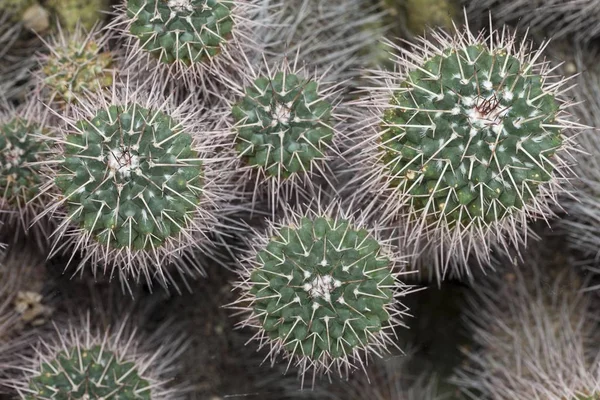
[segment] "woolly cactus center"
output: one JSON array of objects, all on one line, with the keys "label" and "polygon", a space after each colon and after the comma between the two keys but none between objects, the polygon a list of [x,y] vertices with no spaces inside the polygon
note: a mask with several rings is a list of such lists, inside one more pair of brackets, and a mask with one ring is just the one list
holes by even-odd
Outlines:
[{"label": "woolly cactus center", "polygon": [[77,131],[68,135],[62,168],[55,181],[65,197],[69,208],[69,218],[101,243],[111,247],[133,250],[149,250],[162,246],[171,238],[176,238],[183,230],[188,228],[196,214],[202,194],[202,162],[197,152],[192,149],[192,137],[182,129],[176,121],[162,111],[147,109],[134,103],[122,106],[112,106],[99,112],[91,119],[78,122]]},{"label": "woolly cactus center", "polygon": [[20,118],[16,118],[0,125],[0,198],[14,206],[23,205],[37,195],[40,181],[39,168],[34,163],[39,162],[42,154],[47,150],[47,146],[42,141],[37,139],[34,135],[43,133],[39,125]]},{"label": "woolly cactus center", "polygon": [[222,46],[226,44],[232,34],[233,26],[232,10],[234,6],[233,0],[127,0],[127,16],[130,20],[129,32],[137,37],[141,48],[154,56],[161,62],[169,64],[178,62],[188,65],[210,59],[219,54]]},{"label": "woolly cactus center", "polygon": [[386,180],[409,196],[412,212],[433,221],[442,219],[452,226],[459,224],[466,226],[475,221],[486,223],[495,222],[534,203],[540,185],[553,179],[553,155],[562,146],[561,123],[557,119],[560,106],[551,90],[545,88],[545,72],[540,75],[535,67],[517,56],[509,55],[505,49],[490,50],[482,45],[474,45],[461,49],[450,49],[427,60],[418,68],[408,73],[393,95],[390,108],[384,113],[381,142],[382,160],[391,178]]},{"label": "woolly cactus center", "polygon": [[139,166],[140,162],[140,158],[132,149],[124,148],[117,148],[110,151],[106,157],[108,166],[110,169],[112,174],[118,174],[124,178],[130,178],[132,170],[136,170]]},{"label": "woolly cactus center", "polygon": [[383,255],[380,244],[364,229],[355,229],[347,220],[337,220],[321,217],[313,219],[305,217],[297,227],[283,227],[257,256],[257,267],[251,275],[251,293],[255,296],[254,313],[271,339],[281,342],[290,353],[301,354],[316,359],[323,357],[341,358],[351,354],[353,350],[369,346],[376,332],[380,332],[391,318],[388,308],[392,304],[395,281],[390,270],[390,259]]},{"label": "woolly cactus center", "polygon": [[118,355],[103,346],[94,346],[89,348],[74,347],[59,353],[52,359],[44,360],[37,374],[30,379],[29,388],[32,394],[25,395],[26,399],[31,400],[44,398],[61,400],[74,399],[100,399],[151,400],[151,385],[149,381],[140,376],[138,367],[135,363],[122,360]]},{"label": "woolly cactus center", "polygon": [[245,96],[231,110],[235,122],[234,129],[236,133],[236,149],[243,160],[249,165],[271,177],[286,178],[312,170],[313,163],[324,159],[327,148],[333,139],[332,116],[332,107],[318,91],[317,83],[286,72],[279,72],[272,78],[260,77],[245,89]]}]

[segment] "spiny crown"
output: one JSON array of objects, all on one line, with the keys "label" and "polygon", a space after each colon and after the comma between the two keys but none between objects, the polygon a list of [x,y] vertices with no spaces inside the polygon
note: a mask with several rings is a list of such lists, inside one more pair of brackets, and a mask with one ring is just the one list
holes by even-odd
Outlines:
[{"label": "spiny crown", "polygon": [[202,180],[203,168],[197,152],[192,149],[192,137],[182,129],[178,123],[162,111],[147,109],[135,103],[123,105],[113,105],[100,111],[90,120],[79,120],[77,132],[67,135],[63,164],[55,182],[68,201],[69,218],[95,236],[99,242],[115,247],[139,250],[157,248],[189,226],[202,194]]},{"label": "spiny crown", "polygon": [[473,44],[460,48],[451,48],[425,61],[409,73],[392,98],[390,108],[384,114],[381,148],[384,153],[383,159],[395,185],[410,196],[413,210],[444,219],[451,224],[459,222],[465,225],[478,218],[487,222],[497,221],[513,211],[521,209],[536,196],[539,185],[551,179],[554,166],[551,159],[557,149],[562,145],[561,124],[556,121],[560,106],[554,94],[544,88],[545,76],[537,72],[532,64],[507,52],[505,48],[489,49],[482,45]]},{"label": "spiny crown", "polygon": [[28,400],[51,399],[55,400],[88,399],[151,400],[151,384],[141,376],[135,363],[122,360],[117,354],[99,345],[89,348],[76,346],[60,352],[52,359],[47,360],[40,365],[36,375],[30,378],[29,388],[32,393],[24,397]]},{"label": "spiny crown", "polygon": [[40,125],[36,123],[17,117],[0,124],[0,189],[2,197],[11,206],[23,205],[37,195],[40,182],[39,167],[30,164],[39,162],[43,153],[47,151],[47,146],[35,136],[43,133]]},{"label": "spiny crown", "polygon": [[350,355],[355,350],[372,345],[374,334],[380,332],[391,319],[389,308],[393,300],[394,277],[391,272],[391,260],[382,253],[381,245],[364,229],[355,229],[348,220],[321,217],[311,218],[303,217],[298,226],[282,227],[263,250],[257,254],[257,269],[253,271],[250,278],[252,287],[251,292],[255,297],[253,305],[255,314],[271,339],[280,341],[291,354],[298,354],[317,360],[323,357],[340,358]]},{"label": "spiny crown", "polygon": [[213,58],[221,51],[221,47],[230,37],[233,27],[232,9],[235,3],[231,0],[126,0],[127,16],[131,18],[130,33],[139,38],[142,49],[154,55],[163,63],[181,62],[187,65]]},{"label": "spiny crown", "polygon": [[83,46],[76,34],[73,39],[67,39],[67,43],[57,45],[52,47],[52,51],[42,67],[45,85],[52,90],[51,97],[70,103],[75,101],[77,97],[87,93],[99,91],[111,85],[113,80],[111,69],[113,61],[112,55],[108,52],[103,52],[98,43],[93,40],[86,41]]},{"label": "spiny crown", "polygon": [[293,175],[312,170],[311,166],[313,162],[324,158],[327,147],[333,140],[333,129],[331,125],[332,106],[318,92],[318,83],[287,71],[279,71],[272,77],[261,76],[245,89],[245,96],[233,107],[232,112],[236,125],[236,149],[248,165],[264,170],[268,176],[287,178]]}]

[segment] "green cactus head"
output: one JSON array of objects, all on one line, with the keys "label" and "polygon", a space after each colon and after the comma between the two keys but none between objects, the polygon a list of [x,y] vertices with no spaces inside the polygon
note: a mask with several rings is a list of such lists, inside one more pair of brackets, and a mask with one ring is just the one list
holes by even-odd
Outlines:
[{"label": "green cactus head", "polygon": [[270,178],[285,179],[313,170],[313,164],[324,159],[334,137],[332,106],[319,91],[319,82],[306,78],[285,68],[269,76],[258,76],[244,90],[246,95],[233,106],[232,111],[235,123],[233,128],[236,134],[236,150],[247,165]]},{"label": "green cactus head", "polygon": [[531,66],[502,48],[490,50],[481,44],[457,49],[450,49],[425,61],[418,69],[411,71],[395,93],[389,110],[384,113],[382,143],[383,159],[391,175],[398,177],[395,182],[411,199],[411,206],[417,212],[427,214],[432,220],[443,219],[450,224],[460,223],[465,226],[476,220],[488,223],[497,221],[531,203],[538,193],[538,186],[553,179],[554,165],[553,156],[563,143],[560,124],[557,120],[560,104],[553,93],[544,89],[544,77],[531,71]]},{"label": "green cactus head", "polygon": [[148,251],[162,246],[170,239],[175,238],[189,229],[202,195],[203,167],[198,152],[192,147],[192,137],[169,114],[157,109],[148,109],[136,102],[122,105],[113,105],[99,111],[93,118],[80,120],[76,131],[67,136],[60,170],[54,180],[67,202],[70,220],[101,244],[109,247],[131,251]]},{"label": "green cactus head", "polygon": [[274,353],[282,349],[288,357],[296,359],[304,372],[311,370],[331,372],[333,364],[346,366],[360,360],[361,356],[372,351],[387,351],[392,327],[399,323],[394,299],[402,285],[397,281],[396,258],[372,233],[349,218],[325,212],[297,217],[273,229],[268,237],[261,237],[254,247],[255,252],[248,261],[253,265],[246,272],[246,281],[242,283],[242,299],[250,301],[248,323],[261,329],[261,346],[268,342]]},{"label": "green cactus head", "polygon": [[16,116],[4,122],[0,122],[0,183],[1,199],[10,210],[19,211],[40,192],[41,177],[39,163],[48,152],[48,147],[40,137],[44,132],[41,125],[28,119]]},{"label": "green cactus head", "polygon": [[170,64],[175,62],[189,65],[210,60],[219,54],[223,45],[230,39],[234,25],[232,11],[234,4],[234,0],[126,0],[126,13],[129,20],[129,33],[138,38],[142,50],[153,55],[162,63]]},{"label": "green cactus head", "polygon": [[88,347],[72,347],[55,354],[53,358],[40,365],[40,370],[29,380],[29,393],[24,398],[28,400],[33,400],[42,398],[61,399],[113,399],[135,400],[151,400],[151,382],[141,377],[139,367],[133,362],[124,361],[117,354],[99,345]]},{"label": "green cactus head", "polygon": [[42,84],[47,91],[51,101],[70,103],[76,102],[78,98],[103,90],[111,85],[113,80],[113,55],[104,49],[107,38],[96,31],[86,34],[80,29],[66,35],[62,34],[49,45],[50,54],[41,59]]},{"label": "green cactus head", "polygon": [[420,246],[432,246],[440,250],[439,265],[445,269],[451,264],[464,266],[470,253],[485,264],[489,260],[490,248],[496,244],[504,248],[522,245],[527,232],[525,221],[529,218],[546,218],[553,215],[551,204],[557,201],[557,193],[563,189],[569,172],[571,141],[565,134],[567,128],[580,129],[579,125],[569,122],[568,105],[561,95],[565,81],[552,75],[548,63],[539,60],[541,51],[533,51],[527,41],[519,47],[514,44],[520,41],[505,30],[475,36],[467,30],[461,31],[453,38],[441,31],[433,33],[436,46],[415,47],[410,53],[397,49],[404,56],[391,58],[397,72],[383,72],[372,77],[377,85],[357,105],[375,117],[365,119],[363,154],[369,165],[359,177],[368,190],[357,188],[358,192],[372,192],[382,223],[402,219],[410,225],[407,240]]}]

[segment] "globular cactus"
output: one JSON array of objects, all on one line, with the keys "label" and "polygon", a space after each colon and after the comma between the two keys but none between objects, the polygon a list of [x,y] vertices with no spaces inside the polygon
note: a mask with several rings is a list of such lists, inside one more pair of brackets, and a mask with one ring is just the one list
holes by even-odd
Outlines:
[{"label": "globular cactus", "polygon": [[99,265],[114,272],[116,268],[127,286],[130,278],[136,281],[142,277],[149,282],[156,276],[165,285],[170,278],[168,267],[173,262],[180,264],[179,272],[184,275],[200,272],[201,268],[189,259],[196,250],[208,256],[212,248],[208,235],[219,231],[216,211],[227,198],[222,185],[228,175],[226,156],[215,157],[210,138],[199,134],[211,116],[199,117],[201,110],[191,111],[187,102],[176,107],[167,99],[160,99],[162,85],[154,81],[149,87],[143,84],[132,92],[132,82],[127,89],[119,89],[117,82],[113,87],[111,100],[102,95],[76,109],[74,118],[63,116],[67,123],[62,136],[56,140],[55,155],[48,163],[50,178],[44,189],[54,197],[47,210],[62,222],[55,232],[55,251],[63,251],[66,246],[83,255],[82,265],[89,260],[94,271]]},{"label": "globular cactus", "polygon": [[37,345],[35,354],[22,361],[3,366],[22,372],[2,383],[18,392],[19,398],[26,400],[43,399],[141,399],[150,400],[183,399],[184,385],[169,386],[169,380],[178,369],[177,360],[187,346],[184,338],[163,333],[164,343],[155,337],[138,333],[125,318],[115,328],[97,329],[90,322],[90,313],[84,318],[77,322],[69,322],[64,326],[56,325],[56,331],[51,338],[40,339]]},{"label": "globular cactus", "polygon": [[115,61],[113,54],[107,49],[108,35],[95,28],[88,32],[79,26],[74,31],[64,31],[60,29],[58,34],[46,44],[48,52],[41,55],[39,59],[40,66],[39,85],[47,104],[57,104],[62,108],[79,98],[100,93],[112,85],[115,70],[113,69]]},{"label": "globular cactus", "polygon": [[264,19],[270,22],[258,28],[257,39],[269,60],[280,62],[295,55],[297,59],[304,60],[328,80],[339,82],[346,79],[352,84],[359,77],[361,68],[371,64],[373,60],[373,48],[377,47],[378,41],[387,30],[381,22],[382,13],[367,0],[265,0],[260,9]]},{"label": "globular cactus", "polygon": [[222,76],[234,73],[242,58],[241,51],[250,50],[252,39],[251,31],[255,25],[261,23],[251,18],[257,6],[254,1],[216,0],[124,0],[116,9],[116,18],[110,25],[111,30],[119,32],[126,40],[127,54],[125,64],[129,66],[128,71],[139,74],[145,71],[151,71],[164,73],[171,78],[181,80],[190,87],[199,85],[212,88],[216,92],[220,91],[214,85]]},{"label": "globular cactus", "polygon": [[[0,227],[0,232],[10,232],[9,237],[14,240],[20,232],[28,232],[32,223],[42,211],[47,198],[41,194],[41,188],[43,181],[41,170],[41,164],[50,154],[50,149],[44,138],[50,131],[43,121],[38,120],[40,110],[36,103],[32,101],[17,109],[7,106],[8,111],[0,114],[0,220],[4,221],[5,225]],[[46,224],[39,222],[32,231],[44,231]]]},{"label": "globular cactus", "polygon": [[389,44],[402,55],[394,59],[396,72],[379,71],[372,75],[373,86],[365,89],[365,96],[356,102],[358,123],[356,145],[360,155],[351,162],[350,170],[356,174],[349,186],[359,199],[370,193],[375,198],[369,206],[382,222],[405,229],[407,241],[421,252],[426,245],[437,255],[435,272],[438,278],[449,272],[459,275],[470,274],[466,261],[471,254],[480,265],[487,263],[492,246],[502,249],[522,245],[527,237],[527,220],[531,218],[550,218],[553,214],[551,207],[557,200],[556,194],[565,190],[573,145],[570,133],[579,129],[580,125],[570,120],[567,110],[570,104],[562,96],[566,80],[554,77],[548,63],[541,60],[541,50],[532,50],[529,44],[516,45],[517,39],[505,29],[475,36],[467,30],[458,32],[454,38],[440,31],[432,33],[436,46],[425,40],[408,52]]},{"label": "globular cactus", "polygon": [[382,355],[395,345],[392,339],[394,327],[401,324],[401,318],[405,311],[395,298],[405,295],[410,289],[397,279],[401,273],[400,259],[374,231],[367,228],[362,220],[354,218],[335,206],[291,214],[281,222],[271,223],[267,233],[254,232],[248,257],[243,260],[242,280],[237,284],[242,297],[229,307],[242,308],[248,317],[239,326],[249,325],[259,330],[254,337],[259,343],[259,348],[268,346],[272,364],[280,352],[289,360],[288,365],[297,365],[303,380],[306,373],[313,372],[313,377],[321,373],[346,375],[366,362],[365,358],[372,354]]},{"label": "globular cactus", "polygon": [[333,86],[321,81],[318,76],[311,76],[303,69],[287,62],[273,67],[263,66],[262,71],[249,68],[242,85],[231,81],[234,92],[230,107],[232,117],[229,121],[229,129],[240,164],[238,171],[239,182],[243,186],[253,185],[253,204],[260,193],[266,193],[272,210],[283,203],[305,197],[312,198],[318,179],[327,187],[331,186],[331,163],[339,156],[338,143],[344,137],[339,127],[342,119],[339,113],[339,91]]},{"label": "globular cactus", "polygon": [[90,32],[95,25],[103,21],[105,18],[110,2],[106,0],[47,0],[45,4],[51,10],[62,29],[68,32],[74,32],[82,27]]},{"label": "globular cactus", "polygon": [[474,20],[478,18],[487,19],[489,12],[498,22],[515,23],[521,26],[543,34],[550,35],[555,39],[559,39],[567,37],[573,38],[576,42],[587,44],[600,36],[600,28],[596,22],[600,16],[600,0],[576,0],[572,1],[560,0],[462,0],[467,10]]},{"label": "globular cactus", "polygon": [[597,349],[598,337],[594,298],[585,292],[587,284],[571,269],[564,270],[565,265],[573,265],[564,257],[554,255],[546,261],[527,256],[522,265],[513,265],[509,259],[505,261],[508,265],[500,269],[500,273],[476,287],[465,313],[476,345],[463,349],[467,358],[456,370],[451,380],[459,386],[467,397],[488,398],[502,400],[517,399],[578,400],[596,400],[600,395],[600,359]]}]

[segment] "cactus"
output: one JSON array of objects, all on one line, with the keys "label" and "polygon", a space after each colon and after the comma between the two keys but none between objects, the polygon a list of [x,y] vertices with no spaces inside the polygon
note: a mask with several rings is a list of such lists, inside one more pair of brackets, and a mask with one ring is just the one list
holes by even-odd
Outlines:
[{"label": "cactus", "polygon": [[240,300],[234,304],[246,305],[247,319],[241,322],[241,326],[250,325],[261,330],[255,336],[260,348],[268,344],[273,363],[278,353],[283,352],[290,361],[299,367],[302,378],[308,372],[329,374],[335,370],[341,375],[346,374],[356,366],[364,363],[363,355],[376,354],[380,355],[394,345],[392,327],[402,324],[400,318],[404,312],[397,304],[395,297],[408,293],[408,287],[399,281],[398,258],[375,233],[364,226],[362,222],[331,205],[329,208],[291,215],[281,222],[270,224],[267,235],[255,232],[248,258],[243,260],[244,268],[238,287],[242,292]]},{"label": "cactus", "polygon": [[494,275],[477,287],[470,300],[466,313],[476,346],[464,349],[467,359],[455,372],[452,381],[461,387],[466,397],[487,398],[502,400],[516,399],[580,400],[597,399],[600,394],[600,361],[597,349],[597,327],[594,317],[595,309],[593,301],[587,294],[582,292],[587,286],[573,269],[563,270],[565,261],[570,266],[569,260],[558,255],[548,260],[558,260],[552,265],[544,264],[528,256],[521,265],[513,265],[509,259],[501,274]]},{"label": "cactus", "polygon": [[182,399],[183,386],[170,386],[167,381],[171,374],[178,369],[176,362],[178,357],[187,346],[184,338],[168,335],[169,340],[158,346],[154,337],[137,333],[125,319],[119,322],[115,329],[99,329],[92,327],[90,313],[78,322],[67,321],[67,326],[56,326],[56,332],[50,341],[40,340],[35,355],[10,367],[23,371],[22,375],[9,379],[5,384],[16,390],[21,398],[26,400],[41,399],[142,399],[151,400]]},{"label": "cactus", "polygon": [[114,72],[112,68],[114,60],[113,56],[107,49],[108,36],[97,29],[93,29],[88,33],[79,27],[73,31],[66,33],[61,28],[59,32],[47,46],[49,53],[41,56],[39,62],[41,66],[41,75],[39,79],[42,90],[46,91],[47,102],[51,104],[55,102],[63,105],[74,102],[77,98],[97,92],[111,86]]},{"label": "cactus", "polygon": [[168,101],[160,100],[161,83],[155,83],[146,91],[144,83],[135,92],[119,91],[117,86],[112,87],[112,100],[99,95],[94,103],[85,103],[76,110],[74,118],[64,117],[67,122],[63,138],[58,139],[56,153],[49,166],[59,165],[48,172],[52,178],[44,189],[53,194],[54,200],[46,212],[57,215],[62,223],[56,231],[56,247],[65,237],[72,238],[71,244],[84,255],[82,263],[90,259],[95,272],[98,264],[112,269],[119,267],[120,278],[137,280],[143,276],[149,284],[151,277],[158,276],[163,284],[167,284],[169,263],[181,261],[181,275],[192,274],[192,268],[183,261],[198,247],[206,253],[209,249],[208,232],[218,231],[215,212],[218,201],[225,200],[221,184],[228,175],[227,169],[220,167],[225,156],[218,160],[212,156],[211,140],[201,137],[195,138],[197,130],[203,129],[206,120],[188,109],[189,103],[175,107]]},{"label": "cactus", "polygon": [[531,218],[549,218],[553,213],[550,206],[557,201],[555,194],[565,188],[572,139],[566,136],[567,129],[576,130],[582,127],[569,119],[567,101],[562,98],[565,80],[553,79],[548,63],[539,60],[542,49],[534,52],[527,43],[517,47],[515,38],[504,29],[500,32],[495,31],[486,36],[474,36],[467,30],[451,38],[441,31],[434,33],[435,47],[428,42],[395,60],[399,72],[381,72],[371,76],[376,86],[367,89],[367,96],[355,103],[364,111],[356,115],[366,122],[357,140],[362,156],[355,163],[360,169],[352,185],[362,179],[366,182],[351,189],[377,196],[371,206],[385,224],[400,220],[409,225],[409,242],[417,245],[432,244],[441,248],[438,276],[443,276],[449,265],[458,267],[451,272],[469,274],[466,259],[472,254],[480,264],[488,263],[491,246],[506,248],[524,243],[527,235],[526,219]]},{"label": "cactus", "polygon": [[287,61],[273,68],[265,67],[266,72],[256,72],[250,67],[251,74],[245,77],[245,87],[236,87],[237,96],[231,106],[232,122],[229,128],[234,137],[235,149],[241,164],[239,168],[241,185],[254,184],[253,192],[256,199],[258,192],[267,192],[273,211],[276,204],[306,193],[311,193],[317,177],[325,178],[326,184],[330,169],[328,162],[338,156],[337,144],[342,134],[338,129],[341,118],[337,112],[339,102],[336,97],[339,93],[335,88],[323,82],[317,77],[308,76],[303,68],[291,67]]},{"label": "cactus", "polygon": [[[47,199],[41,195],[42,177],[40,164],[50,154],[50,150],[43,137],[49,133],[44,123],[36,120],[40,111],[34,101],[17,109],[8,107],[9,111],[5,113],[0,113],[0,200],[1,219],[7,224],[0,231],[10,230],[12,239],[18,236],[17,232],[27,232],[34,219],[42,210]],[[37,224],[36,228],[43,229],[43,224]]]},{"label": "cactus", "polygon": [[244,56],[243,52],[251,48],[253,27],[262,23],[253,19],[256,0],[245,1],[225,0],[125,0],[117,9],[117,17],[109,26],[111,30],[117,31],[126,38],[127,53],[126,58],[127,71],[136,74],[146,71],[163,73],[171,79],[181,80],[188,88],[209,87],[215,94],[221,90],[215,84],[225,77],[236,73],[237,67]]}]

